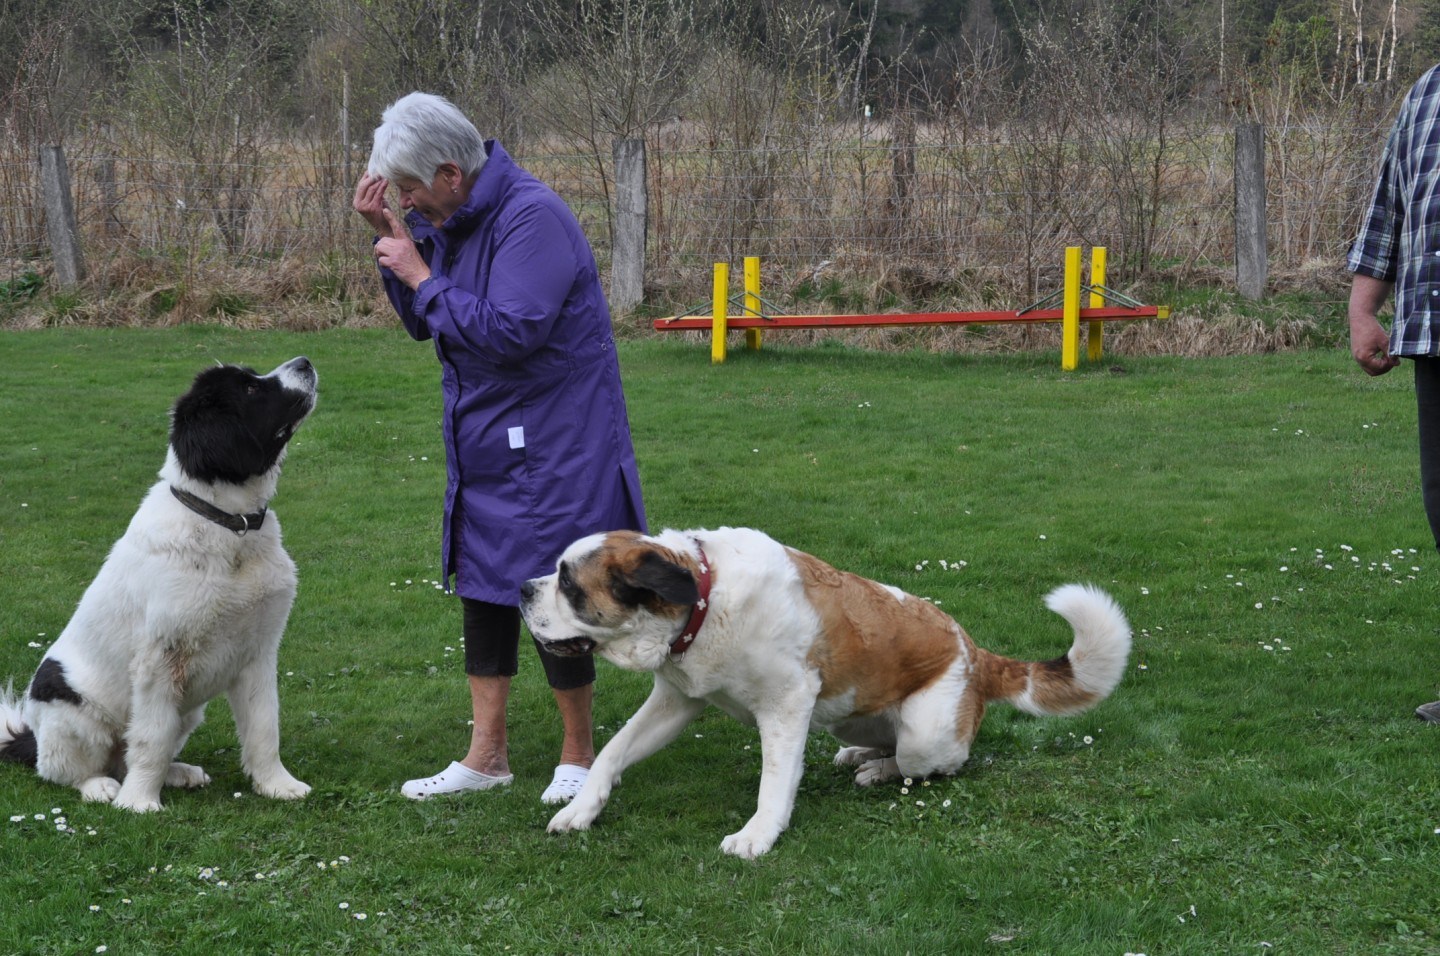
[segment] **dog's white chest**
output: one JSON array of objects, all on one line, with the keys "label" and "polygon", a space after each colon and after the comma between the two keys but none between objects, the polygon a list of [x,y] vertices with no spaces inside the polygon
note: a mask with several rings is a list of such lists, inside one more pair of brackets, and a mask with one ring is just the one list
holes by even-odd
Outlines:
[{"label": "dog's white chest", "polygon": [[706,695],[705,699],[734,719],[749,726],[755,726],[756,720],[751,705],[741,701],[723,691],[717,691]]}]

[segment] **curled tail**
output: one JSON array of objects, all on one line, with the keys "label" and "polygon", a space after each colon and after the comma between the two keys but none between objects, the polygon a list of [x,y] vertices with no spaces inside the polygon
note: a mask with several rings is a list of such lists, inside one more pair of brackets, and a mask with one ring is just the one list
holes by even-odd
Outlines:
[{"label": "curled tail", "polygon": [[1067,620],[1074,630],[1074,642],[1065,656],[1044,662],[1020,662],[1002,658],[992,661],[1002,675],[993,684],[991,699],[1004,699],[1023,711],[1038,716],[1073,714],[1084,711],[1108,697],[1123,676],[1131,643],[1131,631],[1124,613],[1109,595],[1092,585],[1070,584],[1057,588],[1046,597],[1047,607]]},{"label": "curled tail", "polygon": [[14,693],[13,683],[0,690],[0,761],[8,761],[35,767],[37,760],[36,740],[32,730],[25,725],[20,707],[20,698]]}]

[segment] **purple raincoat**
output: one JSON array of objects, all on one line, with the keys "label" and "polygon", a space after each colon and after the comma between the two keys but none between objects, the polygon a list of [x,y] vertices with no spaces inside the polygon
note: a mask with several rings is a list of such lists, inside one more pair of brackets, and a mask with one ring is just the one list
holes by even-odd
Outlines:
[{"label": "purple raincoat", "polygon": [[432,339],[441,364],[448,476],[442,540],[442,570],[460,596],[510,606],[519,605],[519,586],[527,579],[551,572],[562,548],[585,534],[618,529],[645,530],[644,511],[608,309],[591,248],[575,216],[555,192],[516,164],[494,140],[486,142],[488,157],[465,204],[437,230],[413,210],[406,221],[433,276],[413,292],[384,267],[380,270],[387,294],[412,338]]}]

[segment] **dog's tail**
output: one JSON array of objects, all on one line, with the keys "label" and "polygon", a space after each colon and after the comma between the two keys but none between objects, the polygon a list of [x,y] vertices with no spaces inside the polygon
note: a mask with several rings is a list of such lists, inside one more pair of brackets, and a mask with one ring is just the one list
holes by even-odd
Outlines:
[{"label": "dog's tail", "polygon": [[1113,599],[1103,591],[1090,585],[1072,584],[1059,587],[1046,597],[1047,607],[1068,621],[1074,630],[1074,642],[1065,656],[1044,662],[1023,662],[990,655],[990,699],[1001,699],[1032,715],[1043,716],[1080,713],[1105,699],[1118,684],[1124,672],[1131,643],[1131,631],[1125,615]]},{"label": "dog's tail", "polygon": [[20,707],[20,698],[14,693],[13,682],[0,689],[0,761],[8,761],[35,767],[37,760],[37,746],[33,731],[25,725]]}]

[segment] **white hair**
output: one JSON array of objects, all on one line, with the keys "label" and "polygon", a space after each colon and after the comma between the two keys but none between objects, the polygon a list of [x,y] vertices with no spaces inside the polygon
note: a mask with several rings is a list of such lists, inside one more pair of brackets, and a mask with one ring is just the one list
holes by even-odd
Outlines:
[{"label": "white hair", "polygon": [[484,141],[476,128],[457,107],[441,96],[413,91],[392,103],[382,114],[382,123],[374,132],[374,141],[368,165],[369,174],[394,181],[398,176],[430,183],[441,164],[455,163],[464,175],[469,176],[479,171],[486,161]]}]

